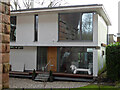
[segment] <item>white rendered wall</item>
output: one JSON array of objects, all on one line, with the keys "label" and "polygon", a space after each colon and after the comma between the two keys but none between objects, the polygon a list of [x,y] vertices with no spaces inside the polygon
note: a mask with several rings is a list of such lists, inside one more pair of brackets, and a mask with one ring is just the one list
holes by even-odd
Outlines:
[{"label": "white rendered wall", "polygon": [[96,77],[98,76],[98,51],[99,50],[95,49],[93,51],[93,76]]},{"label": "white rendered wall", "polygon": [[34,15],[30,15],[26,14],[28,15],[24,14],[26,15],[17,15],[17,19],[16,30],[16,42],[10,42],[13,44],[19,44],[17,45],[21,46],[21,44],[28,44],[33,43],[34,39]]},{"label": "white rendered wall", "polygon": [[36,60],[37,54],[36,56],[37,50],[37,48],[35,47],[23,47],[23,49],[11,49],[10,52],[10,63],[12,66],[12,71],[23,71],[24,70],[24,66],[25,66],[25,70],[31,70],[36,69]]},{"label": "white rendered wall", "polygon": [[97,21],[98,19],[97,14],[94,14],[93,23],[93,40],[92,42],[88,42],[84,41],[86,42],[74,41],[68,42],[62,41],[58,41],[58,14],[57,12],[51,13],[42,13],[42,14],[40,13],[38,14],[39,16],[38,35],[38,41],[36,42],[34,42],[34,14],[28,15],[29,14],[19,15],[17,17],[17,33],[16,31],[17,38],[16,42],[11,42],[10,45],[13,46],[98,46],[98,25]]},{"label": "white rendered wall", "polygon": [[[107,26],[103,19],[103,18],[98,15],[96,15],[97,20],[96,18],[97,21],[98,19],[97,24],[98,24],[97,27],[98,28],[97,33],[98,36],[96,37],[98,40],[98,46],[100,46],[100,49],[94,49],[93,52],[93,76],[96,76],[94,77],[98,76],[99,73],[104,69],[106,64],[105,63],[105,47],[101,47],[101,43],[107,44]],[[104,55],[102,55],[102,51],[104,51]]]},{"label": "white rendered wall", "polygon": [[[107,26],[105,22],[102,17],[101,18],[98,14],[98,44],[100,47],[101,43],[107,44]],[[106,57],[105,52],[105,47],[101,47],[99,51],[98,49],[98,74],[103,71],[103,70],[106,66],[106,59],[105,61]],[[104,55],[102,55],[102,52],[104,52]]]},{"label": "white rendered wall", "polygon": [[107,26],[105,22],[102,17],[101,18],[98,14],[98,44],[100,47],[101,43],[107,44]]},{"label": "white rendered wall", "polygon": [[58,14],[56,13],[49,13],[47,14],[39,14],[39,35],[38,33],[39,38],[38,36],[39,40],[38,38],[40,44],[49,44],[47,45],[52,44],[55,42],[57,42],[58,38]]}]

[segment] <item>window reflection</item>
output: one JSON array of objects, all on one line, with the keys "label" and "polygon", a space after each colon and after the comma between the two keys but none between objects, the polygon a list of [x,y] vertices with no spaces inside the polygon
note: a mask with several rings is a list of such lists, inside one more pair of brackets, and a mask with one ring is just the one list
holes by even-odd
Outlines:
[{"label": "window reflection", "polygon": [[16,41],[16,16],[11,16],[10,19],[11,30],[10,35],[10,41]]},{"label": "window reflection", "polygon": [[[67,73],[72,73],[72,71],[70,67],[72,65],[74,65],[78,68],[83,68],[87,69],[90,68],[92,73],[92,67],[89,67],[91,63],[92,66],[93,60],[93,51],[90,51],[89,48],[77,48],[69,47],[71,48],[62,47],[60,48],[59,49],[59,67],[58,65],[59,69],[58,71],[60,72]],[[77,73],[82,73],[87,74],[87,72],[79,72]]]},{"label": "window reflection", "polygon": [[93,39],[93,34],[92,36],[93,30],[92,31],[93,26],[92,28],[93,20],[93,13],[60,13],[59,16],[59,40],[82,40],[80,41],[85,40],[87,40],[92,41]]}]

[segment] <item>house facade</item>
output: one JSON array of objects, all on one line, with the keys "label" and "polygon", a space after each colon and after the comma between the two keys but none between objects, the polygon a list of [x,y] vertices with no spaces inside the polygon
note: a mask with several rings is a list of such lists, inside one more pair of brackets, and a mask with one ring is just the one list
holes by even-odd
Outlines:
[{"label": "house facade", "polygon": [[91,5],[69,6],[64,7],[42,8],[28,9],[23,10],[11,11],[11,41],[10,45],[11,45],[10,57],[11,71],[32,71],[30,70],[44,71],[44,69],[47,71],[52,70],[53,72],[64,73],[73,73],[72,69],[69,67],[72,65],[76,66],[76,68],[81,69],[79,70],[83,69],[83,71],[77,71],[77,74],[88,74],[85,70],[91,69],[90,70],[91,74],[95,77],[105,68],[105,45],[107,44],[107,40],[108,26],[111,25],[109,18],[102,5],[94,4],[96,5]]}]

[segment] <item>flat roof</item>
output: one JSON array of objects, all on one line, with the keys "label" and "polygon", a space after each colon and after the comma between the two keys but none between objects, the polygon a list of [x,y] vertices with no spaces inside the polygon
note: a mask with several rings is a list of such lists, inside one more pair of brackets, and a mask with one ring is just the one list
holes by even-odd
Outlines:
[{"label": "flat roof", "polygon": [[11,11],[11,15],[27,14],[33,13],[37,13],[52,12],[62,13],[69,12],[96,12],[101,16],[102,16],[105,21],[107,25],[111,25],[111,22],[107,13],[103,5],[101,4],[91,4],[87,5],[81,5],[67,6],[52,7],[38,8],[24,9],[19,10],[15,10]]},{"label": "flat roof", "polygon": [[52,9],[65,8],[77,7],[81,7],[92,6],[102,6],[102,4],[91,4],[89,5],[77,5],[69,6],[65,6],[53,7],[49,7],[37,8],[24,9],[17,10],[13,10],[10,12],[16,12],[23,11],[27,11],[40,10],[48,9]]}]

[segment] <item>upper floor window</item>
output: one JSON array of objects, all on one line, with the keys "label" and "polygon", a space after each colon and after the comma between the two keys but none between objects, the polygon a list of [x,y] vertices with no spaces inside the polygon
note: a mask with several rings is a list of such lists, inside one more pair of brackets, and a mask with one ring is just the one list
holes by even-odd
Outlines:
[{"label": "upper floor window", "polygon": [[11,32],[10,33],[10,41],[16,41],[16,16],[11,16],[10,19]]},{"label": "upper floor window", "polygon": [[38,41],[38,16],[37,13],[34,17],[34,41]]},{"label": "upper floor window", "polygon": [[60,13],[59,16],[59,40],[71,40],[86,41],[92,41],[93,39],[93,13]]}]

